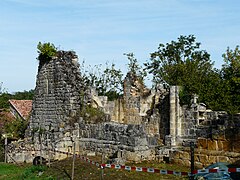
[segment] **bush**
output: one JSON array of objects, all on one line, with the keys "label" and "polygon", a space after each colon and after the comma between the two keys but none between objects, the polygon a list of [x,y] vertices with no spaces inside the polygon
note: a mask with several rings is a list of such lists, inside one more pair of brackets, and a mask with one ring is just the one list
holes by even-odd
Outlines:
[{"label": "bush", "polygon": [[56,56],[57,50],[57,48],[53,45],[55,44],[47,43],[43,43],[39,42],[37,46],[38,51],[39,55],[37,59],[41,62],[45,62],[51,60],[52,58],[52,57]]},{"label": "bush", "polygon": [[99,108],[95,108],[89,105],[88,105],[84,107],[80,113],[80,116],[83,117],[84,120],[88,123],[93,123],[104,122],[106,118],[106,117],[103,111],[102,112]]},{"label": "bush", "polygon": [[40,166],[31,166],[25,169],[22,175],[22,179],[31,178],[29,177],[34,177],[37,173],[46,171],[47,169],[47,167],[46,166],[42,166],[38,165]]},{"label": "bush", "polygon": [[26,130],[28,125],[28,121],[26,120],[24,120],[17,118],[16,119],[12,121],[7,123],[4,128],[6,133],[11,134],[13,139],[14,138],[18,139],[20,138],[24,138],[25,133],[25,129]]}]

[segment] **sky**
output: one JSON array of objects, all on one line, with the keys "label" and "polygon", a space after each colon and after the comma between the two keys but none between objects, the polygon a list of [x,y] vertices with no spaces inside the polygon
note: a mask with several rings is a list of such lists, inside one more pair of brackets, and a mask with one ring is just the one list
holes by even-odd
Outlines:
[{"label": "sky", "polygon": [[125,72],[128,59],[122,54],[133,52],[141,65],[149,59],[151,53],[156,51],[160,43],[167,43],[177,39],[181,35],[195,35],[196,41],[201,43],[201,49],[207,51],[211,56],[211,60],[215,62],[215,67],[220,69],[223,62],[222,54],[226,51],[227,47],[233,49],[240,44],[240,0],[125,0],[0,0],[0,82],[5,90],[12,93],[20,91],[29,90],[35,88],[38,64],[37,57],[37,46],[38,42],[51,42],[57,47],[62,50],[73,50],[78,54],[80,64],[84,60],[87,65],[105,64],[105,62],[115,63],[117,68]]}]

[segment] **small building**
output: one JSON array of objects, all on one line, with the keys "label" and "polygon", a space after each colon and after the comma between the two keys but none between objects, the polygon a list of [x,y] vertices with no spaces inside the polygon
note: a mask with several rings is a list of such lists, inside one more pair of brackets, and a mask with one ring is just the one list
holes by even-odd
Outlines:
[{"label": "small building", "polygon": [[13,100],[9,100],[10,106],[10,111],[14,116],[16,118],[21,118],[23,120],[27,120],[30,115],[30,114],[32,110],[32,100],[15,100],[11,99]]}]

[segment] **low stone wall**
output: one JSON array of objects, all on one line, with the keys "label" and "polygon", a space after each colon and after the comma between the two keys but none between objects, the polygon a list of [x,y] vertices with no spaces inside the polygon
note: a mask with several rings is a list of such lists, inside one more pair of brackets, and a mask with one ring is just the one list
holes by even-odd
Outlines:
[{"label": "low stone wall", "polygon": [[233,152],[240,153],[240,142],[239,144],[240,139],[236,139],[234,138],[230,140],[226,140],[225,138],[219,139],[213,139],[199,138],[197,142],[197,147],[200,149],[204,149],[212,151],[228,151]]},{"label": "low stone wall", "polygon": [[79,132],[81,137],[83,137],[79,139],[79,151],[81,151],[85,154],[91,152],[103,152],[109,155],[118,154],[118,158],[122,158],[130,161],[153,160],[155,157],[155,151],[154,149],[158,142],[156,137],[152,137],[147,135],[146,131],[145,126],[142,125],[122,124],[110,122],[105,123],[95,124],[83,124],[85,123],[80,124]]},{"label": "low stone wall", "polygon": [[[231,164],[235,162],[240,159],[240,146],[239,141],[240,139],[238,134],[235,134],[235,136],[231,135],[232,139],[228,137],[229,135],[229,130],[226,130],[223,134],[225,135],[220,135],[220,134],[213,137],[213,139],[207,138],[198,138],[196,142],[195,154],[194,159],[195,157],[195,166],[198,168],[202,168],[214,163],[219,162],[227,162]],[[170,152],[171,161],[175,163],[177,163],[182,164],[186,166],[190,166],[190,151],[188,147],[184,147],[179,150],[177,150]]]},{"label": "low stone wall", "polygon": [[[21,144],[20,142],[12,143],[12,157],[16,159],[14,160],[20,162],[29,161],[28,158],[36,156],[35,154],[39,154],[38,152],[34,153],[24,152],[22,156],[14,154],[19,153],[23,152],[19,149],[33,149],[33,147],[38,150],[43,149],[55,149],[66,152],[73,152],[73,144],[75,141],[76,147],[76,152],[85,155],[92,154],[103,153],[107,156],[113,156],[113,155],[117,158],[121,158],[125,160],[132,161],[151,160],[155,159],[155,147],[158,143],[158,137],[152,136],[148,136],[144,125],[122,124],[112,122],[108,122],[95,124],[90,124],[86,123],[81,119],[79,123],[75,123],[75,127],[68,132],[63,132],[57,137],[59,138],[54,138],[54,143],[51,138],[52,137],[51,132],[47,131],[40,135],[39,134],[34,137],[41,137],[32,142],[25,142]],[[54,155],[53,159],[54,158],[61,159],[65,157],[65,156]],[[48,154],[41,154],[44,156],[48,156]],[[42,142],[41,146],[39,142]],[[29,140],[31,141],[31,137]]]},{"label": "low stone wall", "polygon": [[[240,153],[231,152],[219,151],[195,149],[194,156],[195,168],[199,169],[207,166],[217,162],[227,162],[231,164],[235,163],[236,161],[240,160]],[[190,167],[191,162],[190,161],[190,149],[188,148],[184,148],[186,149],[178,150],[174,150],[170,152],[170,161],[173,163],[175,163]]]}]

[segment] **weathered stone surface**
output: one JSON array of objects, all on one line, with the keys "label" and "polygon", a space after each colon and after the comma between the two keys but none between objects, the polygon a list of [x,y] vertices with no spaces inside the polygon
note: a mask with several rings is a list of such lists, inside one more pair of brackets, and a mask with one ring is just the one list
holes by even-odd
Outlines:
[{"label": "weathered stone surface", "polygon": [[224,151],[231,151],[232,150],[231,143],[228,141],[221,141],[222,149]]},{"label": "weathered stone surface", "polygon": [[217,159],[218,162],[228,162],[229,160],[229,158],[225,156],[218,156]]},{"label": "weathered stone surface", "polygon": [[207,164],[208,162],[208,155],[206,155],[200,154],[199,156],[198,154],[199,159],[199,163],[200,162],[203,164]]},{"label": "weathered stone surface", "polygon": [[208,142],[206,138],[198,138],[197,143],[197,147],[201,149],[207,149],[208,147]]},{"label": "weathered stone surface", "polygon": [[207,140],[207,149],[210,150],[218,150],[218,146],[216,145],[218,145],[216,140]]},{"label": "weathered stone surface", "polygon": [[186,152],[182,151],[179,156],[180,159],[185,159],[190,160],[190,156],[189,152]]},{"label": "weathered stone surface", "polygon": [[211,154],[208,158],[208,164],[212,164],[217,162],[217,156],[211,156]]},{"label": "weathered stone surface", "polygon": [[[71,120],[81,108],[81,104],[83,97],[81,94],[83,92],[82,79],[79,70],[79,65],[76,61],[77,55],[72,51],[59,51],[56,56],[51,60],[44,62],[40,62],[38,70],[37,80],[36,85],[33,102],[33,106],[29,129],[29,136],[33,135],[36,130],[47,131],[53,133],[59,131],[59,127],[65,130],[71,128],[66,125],[71,124]],[[37,136],[34,140],[37,141]]]},{"label": "weathered stone surface", "polygon": [[[195,164],[194,164],[196,169],[202,169],[204,167],[203,163],[199,162],[195,162]],[[189,164],[188,166],[190,166]]]}]

